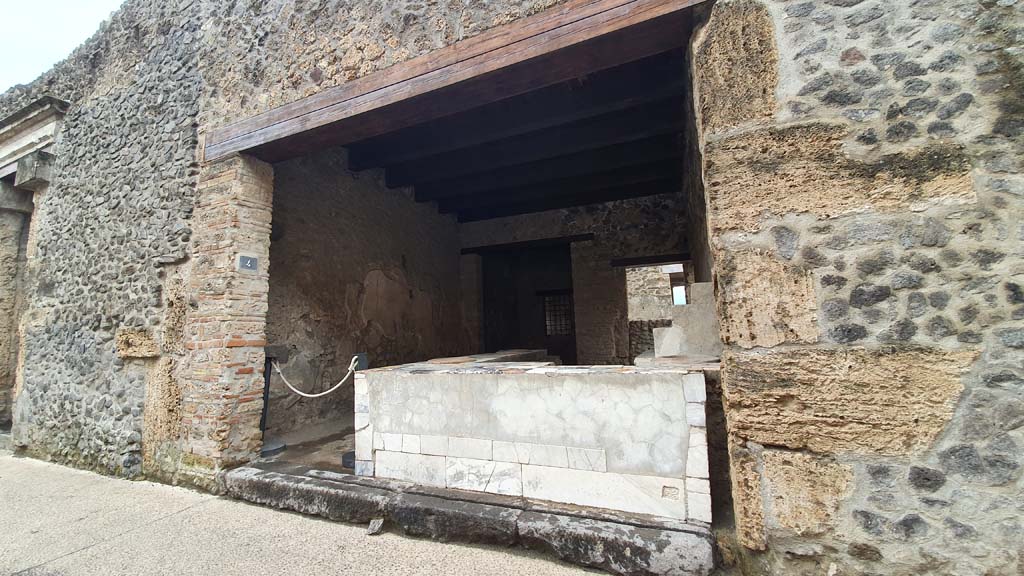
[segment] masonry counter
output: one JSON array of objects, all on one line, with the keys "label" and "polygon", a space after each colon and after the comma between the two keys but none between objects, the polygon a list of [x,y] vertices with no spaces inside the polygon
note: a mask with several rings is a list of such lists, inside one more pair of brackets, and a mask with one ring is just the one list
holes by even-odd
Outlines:
[{"label": "masonry counter", "polygon": [[520,350],[392,366],[359,372],[355,379],[356,474],[403,480],[425,485],[509,495],[710,523],[711,511],[705,419],[705,381],[703,372],[686,366],[562,366],[545,360],[543,351]]}]

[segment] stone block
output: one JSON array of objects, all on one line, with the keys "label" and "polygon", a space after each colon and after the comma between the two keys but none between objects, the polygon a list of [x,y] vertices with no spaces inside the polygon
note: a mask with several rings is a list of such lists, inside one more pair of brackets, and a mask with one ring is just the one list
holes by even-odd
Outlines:
[{"label": "stone block", "polygon": [[[703,373],[695,373],[683,375],[684,396],[687,402],[705,403],[706,399],[706,385]],[[715,333],[717,339],[717,328]]]},{"label": "stone block", "polygon": [[338,490],[338,483],[244,467],[228,471],[224,476],[224,489],[227,495],[250,502],[323,517],[331,520],[364,524],[375,518],[384,516],[394,495],[391,491],[365,486],[345,485],[343,490]]},{"label": "stone block", "polygon": [[446,487],[446,470],[445,457],[417,454],[410,454],[383,450],[375,452],[375,475],[384,478],[392,478],[429,486]]},{"label": "stone block", "polygon": [[697,426],[702,427],[706,426],[706,415],[705,404],[700,403],[686,402],[686,415],[687,423],[691,426]]},{"label": "stone block", "polygon": [[745,348],[774,346],[785,343],[813,343],[818,341],[817,305],[812,275],[806,271],[784,263],[767,255],[748,251],[728,252],[723,258],[719,295],[721,303],[721,335],[724,342],[735,344]]},{"label": "stone block", "polygon": [[516,496],[523,496],[521,464],[470,459],[466,458],[448,457],[446,461],[446,482],[448,488],[469,490]]},{"label": "stone block", "polygon": [[448,446],[448,455],[458,457],[485,460],[491,460],[492,456],[492,451],[491,440],[473,438],[449,437]]},{"label": "stone block", "polygon": [[381,449],[394,452],[400,452],[402,449],[402,434],[398,433],[382,433],[382,439],[383,443]]},{"label": "stone block", "polygon": [[852,470],[847,466],[839,464],[831,459],[808,454],[774,450],[764,450],[762,457],[766,492],[770,500],[772,516],[779,525],[794,531],[797,535],[806,536],[825,533],[835,522],[840,503],[848,494],[852,478]]},{"label": "stone block", "polygon": [[917,452],[930,446],[949,421],[962,390],[961,378],[977,358],[977,351],[951,351],[920,348],[886,348],[874,350],[854,349],[795,349],[766,352],[729,352],[723,360],[723,392],[730,433],[759,443],[826,453],[852,452],[899,455]]},{"label": "stone block", "polygon": [[421,440],[419,435],[403,434],[402,437],[402,452],[411,453],[421,453]]},{"label": "stone block", "polygon": [[517,520],[522,511],[516,509],[466,501],[452,500],[416,494],[403,493],[396,498],[389,509],[389,519],[406,534],[444,542],[454,541],[493,544],[507,546],[515,544],[517,540]]},{"label": "stone block", "polygon": [[519,462],[514,442],[494,440],[492,444],[492,459],[496,461],[509,462]]},{"label": "stone block", "polygon": [[420,453],[432,455],[446,456],[448,453],[448,436],[424,435],[420,435]]},{"label": "stone block", "polygon": [[607,471],[607,465],[606,454],[604,450],[571,447],[567,447],[568,467],[576,469],[603,472]]},{"label": "stone block", "polygon": [[115,336],[118,355],[123,358],[153,358],[160,356],[160,349],[159,345],[151,334],[145,330],[130,328],[119,328]]},{"label": "stone block", "polygon": [[708,479],[692,478],[687,478],[685,482],[687,493],[693,493],[710,494],[710,482]]},{"label": "stone block", "polygon": [[697,478],[709,478],[709,471],[707,446],[695,446],[689,448],[686,465],[686,473],[688,477]]},{"label": "stone block", "polygon": [[581,518],[541,512],[526,511],[519,516],[517,524],[520,540],[524,546],[548,551],[566,561],[604,570],[615,574],[634,575],[701,576],[709,574],[714,565],[712,539],[706,529],[680,530],[667,530],[640,527],[593,519]]},{"label": "stone block", "polygon": [[32,153],[18,160],[16,178],[14,183],[15,187],[36,191],[48,186],[52,177],[52,169],[55,158],[52,154],[41,150]]},{"label": "stone block", "polygon": [[357,460],[372,460],[374,447],[374,434],[372,425],[368,425],[361,429],[357,429],[355,433],[355,456]]},{"label": "stone block", "polygon": [[680,479],[597,472],[523,464],[523,493],[524,497],[560,502],[682,519],[686,518],[685,495],[685,481]]},{"label": "stone block", "polygon": [[[374,462],[371,460],[356,460],[354,471],[357,476],[372,477],[374,476]],[[357,458],[359,457],[357,453]]]},{"label": "stone block", "polygon": [[542,466],[556,467],[565,468],[569,466],[568,454],[566,446],[561,446],[516,442],[515,445],[518,462],[524,464],[532,464]]},{"label": "stone block", "polygon": [[687,491],[687,497],[688,519],[698,521],[709,523],[712,521],[712,514],[711,497],[709,493],[695,492]]}]

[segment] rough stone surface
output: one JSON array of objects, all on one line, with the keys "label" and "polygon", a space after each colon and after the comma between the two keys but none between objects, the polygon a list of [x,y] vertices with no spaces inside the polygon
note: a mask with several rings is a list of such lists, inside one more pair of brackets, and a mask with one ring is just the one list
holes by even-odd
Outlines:
[{"label": "rough stone surface", "polygon": [[[698,93],[698,113],[707,131],[724,130],[741,124],[769,119],[775,113],[776,105],[775,92],[778,70],[776,63],[778,56],[774,35],[774,26],[770,13],[762,3],[750,0],[741,0],[722,4],[721,8],[714,11],[704,30],[694,57],[698,82],[702,88]],[[741,82],[734,82],[735,78],[742,78]]]},{"label": "rough stone surface", "polygon": [[760,443],[784,446],[795,449],[806,448],[822,454],[850,451],[884,454],[908,454],[927,448],[951,418],[962,389],[961,379],[977,354],[971,351],[952,353],[924,349],[888,350],[838,349],[834,350],[805,348],[767,352],[727,352],[724,358],[724,393],[731,432]]},{"label": "rough stone surface", "polygon": [[773,450],[766,450],[762,455],[764,476],[767,483],[766,490],[769,495],[772,519],[782,527],[791,530],[800,535],[821,534],[834,525],[840,503],[848,494],[852,473],[849,467],[838,464],[833,461],[807,454]]},{"label": "rough stone surface", "polygon": [[711,142],[706,147],[708,194],[712,229],[717,235],[732,230],[756,231],[766,215],[809,213],[819,218],[831,218],[867,208],[888,212],[952,201],[969,201],[974,195],[969,174],[969,160],[962,148],[946,144],[935,144],[923,149],[896,153],[865,163],[850,160],[842,152],[843,141],[848,135],[848,129],[838,125],[813,123],[755,130]]},{"label": "rough stone surface", "polygon": [[368,479],[290,466],[241,467],[224,475],[227,495],[246,501],[344,522],[366,523],[373,518],[385,518],[385,526],[392,526],[407,534],[447,542],[485,543],[523,546],[547,551],[565,561],[601,569],[626,576],[640,575],[697,576],[708,574],[713,567],[713,547],[709,531],[700,527],[631,515],[621,516],[580,508],[565,511],[537,502],[509,497],[487,496],[473,498],[458,491],[431,490],[401,482]]}]

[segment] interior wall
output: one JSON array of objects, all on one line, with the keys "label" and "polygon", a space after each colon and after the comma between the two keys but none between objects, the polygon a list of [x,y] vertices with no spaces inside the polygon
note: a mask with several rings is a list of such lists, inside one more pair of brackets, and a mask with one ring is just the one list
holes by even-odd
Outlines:
[{"label": "interior wall", "polygon": [[681,194],[665,194],[654,196],[464,223],[459,228],[463,247],[473,247],[593,233],[594,240],[574,242],[571,248],[578,363],[583,364],[622,364],[629,362],[628,307],[626,291],[625,268],[611,266],[611,260],[617,259],[685,252],[687,244],[685,226],[685,197]]},{"label": "interior wall", "polygon": [[[323,391],[343,377],[353,353],[367,352],[370,367],[405,363],[461,353],[461,333],[459,243],[457,227],[452,217],[439,215],[431,204],[416,204],[407,191],[386,189],[377,173],[350,173],[345,152],[339,149],[276,164],[267,340],[268,346],[287,348],[288,360],[282,367],[290,382],[307,391]],[[268,432],[280,433],[337,416],[351,419],[353,394],[349,386],[321,399],[304,399],[289,392],[277,374],[272,375],[267,424]]]}]

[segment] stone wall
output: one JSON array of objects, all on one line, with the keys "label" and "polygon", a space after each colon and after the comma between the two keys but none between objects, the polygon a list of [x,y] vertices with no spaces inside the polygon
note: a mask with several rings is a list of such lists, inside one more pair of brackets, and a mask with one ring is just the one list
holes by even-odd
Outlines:
[{"label": "stone wall", "polygon": [[24,301],[22,296],[23,288],[24,263],[28,227],[26,214],[14,211],[0,210],[0,430],[9,430],[12,424],[12,413],[17,362],[18,340],[18,319],[23,311]]},{"label": "stone wall", "polygon": [[[407,190],[387,190],[377,172],[351,173],[343,150],[332,150],[276,165],[273,231],[267,337],[268,345],[289,350],[283,367],[290,382],[310,393],[328,389],[345,375],[351,356],[366,351],[371,368],[466,353],[460,345],[461,316],[459,297],[459,239],[455,218],[438,214],[434,205],[414,202]],[[267,429],[278,434],[327,418],[350,418],[353,398],[350,385],[323,399],[304,399],[290,392],[276,373],[272,377]]]},{"label": "stone wall", "polygon": [[628,307],[627,311],[630,321],[643,320],[656,320],[670,318],[673,301],[671,279],[668,273],[663,272],[660,265],[641,267],[630,267],[625,270]]},{"label": "stone wall", "polygon": [[[22,322],[18,402],[15,408],[15,443],[34,455],[124,476],[146,474],[171,480],[208,482],[225,453],[225,438],[212,439],[230,426],[235,407],[210,407],[209,420],[197,427],[186,411],[197,372],[185,362],[194,352],[186,349],[185,318],[198,307],[199,292],[212,286],[191,282],[196,247],[192,235],[198,173],[197,150],[203,131],[341,83],[554,5],[556,0],[474,3],[459,7],[417,3],[284,0],[230,4],[213,0],[128,0],[90,39],[36,81],[0,94],[0,117],[6,117],[47,93],[72,103],[54,149],[57,159],[51,191],[38,194],[30,235],[25,292],[29,305]],[[191,452],[192,432],[212,442]],[[253,366],[259,379],[263,360],[246,358]],[[179,468],[197,470],[179,477]]]},{"label": "stone wall", "polygon": [[1024,569],[1021,518],[1024,406],[1020,352],[1024,342],[1022,176],[1024,114],[1020,47],[1024,5],[1016,2],[877,2],[869,0],[788,1],[720,0],[695,41],[694,64],[709,221],[725,353],[722,378],[738,536],[747,553],[729,556],[748,573],[1014,574]]},{"label": "stone wall", "polygon": [[100,31],[67,59],[28,87],[17,87],[0,97],[0,116],[6,116],[46,92],[73,102],[58,136],[53,180],[45,194],[36,193],[25,291],[29,304],[22,328],[20,390],[14,410],[14,442],[34,454],[112,473],[134,476],[142,472],[143,407],[156,360],[148,353],[143,357],[118,349],[118,334],[127,330],[147,340],[172,362],[181,341],[164,340],[173,309],[166,304],[175,267],[187,258],[196,179],[195,150],[200,77],[195,50],[199,26],[190,2],[153,2],[134,0],[127,3]]},{"label": "stone wall", "polygon": [[583,364],[624,364],[629,362],[628,305],[625,268],[610,266],[613,259],[681,253],[686,248],[686,230],[680,225],[685,215],[685,200],[681,195],[666,194],[648,197],[460,224],[460,233],[464,248],[593,233],[595,239],[573,243],[571,248],[578,363]]}]

